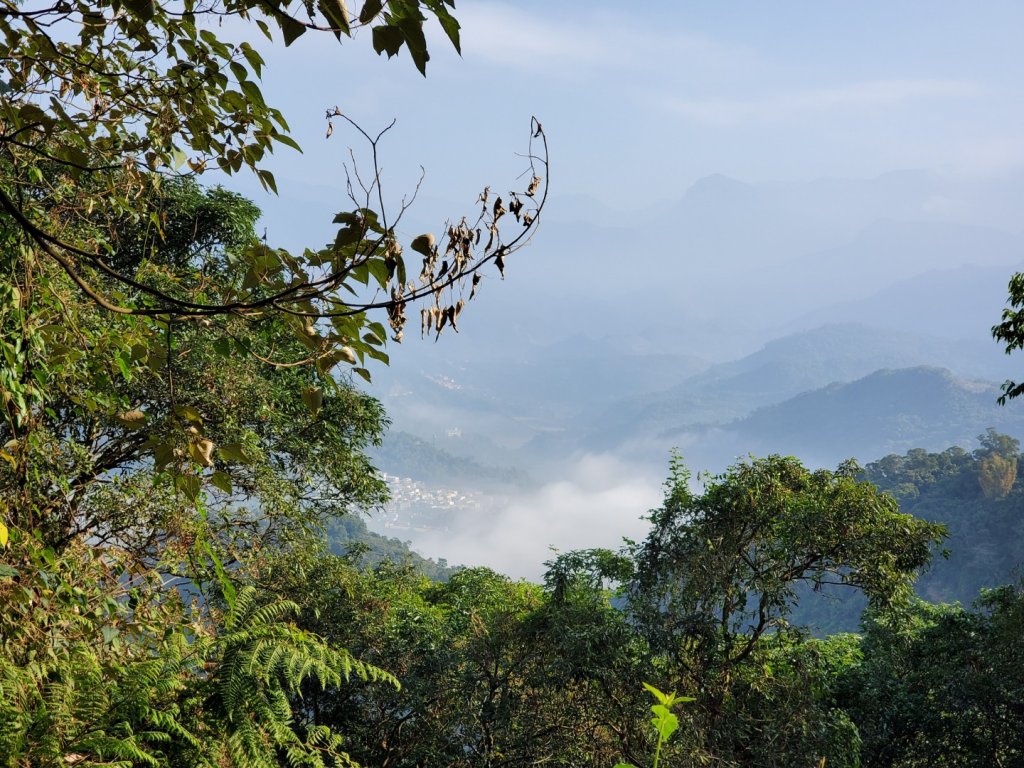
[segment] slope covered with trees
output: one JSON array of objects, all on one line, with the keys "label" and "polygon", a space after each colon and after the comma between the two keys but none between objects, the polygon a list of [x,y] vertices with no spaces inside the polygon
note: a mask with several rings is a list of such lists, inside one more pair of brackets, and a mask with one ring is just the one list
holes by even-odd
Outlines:
[{"label": "slope covered with trees", "polygon": [[937,560],[919,582],[919,595],[931,601],[970,604],[982,588],[991,588],[1012,580],[1018,575],[1024,548],[1024,478],[1017,477],[1020,458],[1019,441],[991,430],[980,436],[980,446],[971,453],[955,446],[940,453],[913,450],[903,455],[891,455],[867,465],[863,477],[897,498],[902,510],[921,518],[945,524],[949,531],[948,556]]}]

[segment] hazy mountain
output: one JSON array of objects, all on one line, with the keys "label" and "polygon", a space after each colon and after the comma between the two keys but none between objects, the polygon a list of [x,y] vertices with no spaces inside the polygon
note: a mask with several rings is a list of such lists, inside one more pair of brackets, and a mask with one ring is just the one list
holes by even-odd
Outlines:
[{"label": "hazy mountain", "polygon": [[699,179],[675,201],[642,213],[612,209],[584,198],[556,200],[531,246],[510,258],[506,284],[486,284],[486,301],[473,308],[476,324],[502,331],[502,345],[516,348],[561,339],[584,328],[593,335],[627,336],[631,331],[652,332],[665,352],[693,354],[711,360],[728,359],[766,341],[810,311],[823,318],[877,323],[869,315],[832,317],[827,310],[838,303],[863,300],[901,281],[938,269],[1004,267],[1006,278],[1024,255],[1018,220],[1004,213],[985,215],[984,203],[998,199],[997,190],[1020,193],[1018,181],[982,181],[920,171],[902,171],[864,180],[830,179],[796,183],[748,183],[720,175]]},{"label": "hazy mountain", "polygon": [[1000,390],[994,383],[956,378],[949,370],[932,367],[917,367],[897,370],[881,370],[854,382],[832,384],[821,389],[801,394],[784,402],[762,408],[729,426],[727,430],[752,452],[793,454],[814,462],[830,466],[847,457],[869,458],[916,448],[938,450],[952,444],[969,445],[990,426],[1012,434],[1024,434],[1024,410],[1014,407],[1001,407],[995,402]]},{"label": "hazy mountain", "polygon": [[515,464],[523,459],[512,454],[511,450],[548,431],[563,429],[570,420],[587,411],[601,410],[632,392],[658,388],[666,381],[679,380],[706,368],[708,363],[694,356],[654,352],[644,338],[626,339],[598,338],[580,334],[543,346],[483,351],[474,359],[424,359],[416,371],[406,362],[378,375],[374,385],[393,420],[406,432],[412,433],[458,456],[470,456],[491,464]]},{"label": "hazy mountain", "polygon": [[[789,300],[786,310],[791,312],[798,307],[825,306],[870,296],[889,285],[934,270],[951,269],[969,264],[971,269],[1001,266],[1003,289],[1014,265],[1024,256],[1024,240],[1019,236],[988,228],[945,222],[908,222],[881,218],[859,231],[855,237],[839,246],[795,259],[782,269],[766,274],[767,286]],[[957,302],[947,308],[937,301],[926,307],[930,314],[940,312],[952,314]],[[860,315],[857,320],[870,320],[870,315]],[[992,304],[994,314],[999,305]]]},{"label": "hazy mountain", "polygon": [[728,423],[757,409],[830,384],[854,380],[880,369],[930,365],[946,366],[968,376],[984,375],[1006,358],[988,338],[980,342],[947,340],[934,337],[850,323],[828,325],[809,331],[790,335],[768,343],[761,350],[732,362],[716,365],[670,388],[621,400],[580,425],[582,442],[591,448],[609,449],[627,440],[646,435],[671,435],[686,432],[694,426]]},{"label": "hazy mountain", "polygon": [[795,320],[788,329],[793,331],[833,322],[863,321],[876,325],[956,339],[986,340],[990,347],[992,361],[983,363],[976,353],[959,369],[966,373],[1000,378],[1007,376],[1007,358],[991,339],[990,328],[1000,320],[1001,308],[1007,300],[1007,286],[1011,273],[1024,270],[1024,263],[1019,262],[1011,266],[964,266],[942,270],[932,270],[888,286],[863,299],[832,304]]},{"label": "hazy mountain", "polygon": [[[377,468],[389,474],[407,477],[429,484],[448,485],[465,489],[479,489],[501,484],[525,483],[526,478],[523,473],[509,467],[492,467],[464,457],[457,456],[437,445],[436,441],[427,441],[403,431],[390,431],[380,445],[371,451],[371,456]],[[442,441],[441,446],[451,445],[451,441]]]}]

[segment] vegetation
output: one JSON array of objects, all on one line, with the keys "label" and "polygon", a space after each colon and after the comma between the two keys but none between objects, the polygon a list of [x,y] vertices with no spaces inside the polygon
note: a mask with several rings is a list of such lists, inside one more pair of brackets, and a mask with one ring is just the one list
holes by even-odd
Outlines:
[{"label": "vegetation", "polygon": [[[335,109],[328,118],[351,127],[369,143],[372,173],[353,176],[352,209],[337,214],[338,236],[330,247],[291,254],[259,241],[253,204],[194,178],[205,170],[252,171],[271,190],[276,181],[259,163],[276,145],[292,146],[283,115],[266,105],[256,83],[264,62],[249,45],[222,42],[208,21],[226,16],[290,43],[310,30],[344,37],[366,25],[377,53],[408,51],[420,72],[428,60],[422,25],[432,15],[458,49],[460,31],[447,0],[369,0],[350,12],[346,3],[224,2],[165,5],[125,0],[32,7],[0,0],[0,29],[6,48],[0,108],[0,403],[0,767],[162,768],[384,765],[511,766],[531,765],[818,766],[1014,765],[1022,761],[1020,639],[1024,591],[1011,585],[983,592],[974,610],[918,602],[912,585],[946,535],[942,515],[911,515],[938,497],[975,504],[963,525],[979,530],[990,513],[1003,531],[1018,496],[1019,444],[991,431],[978,451],[889,457],[863,471],[853,463],[814,472],[790,457],[751,458],[697,485],[677,458],[646,538],[621,549],[562,553],[549,564],[544,584],[517,582],[483,568],[454,569],[407,556],[397,542],[371,537],[350,513],[382,503],[386,490],[367,455],[387,424],[380,405],[354,385],[374,361],[386,362],[385,338],[402,339],[408,305],[422,298],[421,332],[436,335],[456,324],[465,302],[451,290],[468,282],[469,298],[487,263],[499,269],[530,233],[545,201],[546,155],[529,151],[525,188],[500,198],[485,190],[478,217],[408,244],[423,260],[418,284],[410,280],[394,228],[400,216],[385,212],[376,157],[379,141]],[[812,639],[797,610],[830,586],[862,593],[868,605],[863,634]],[[530,135],[543,147],[544,134],[535,120]]]},{"label": "vegetation", "polygon": [[[266,246],[254,234],[259,211],[249,202],[217,188],[203,189],[192,178],[210,167],[233,173],[247,166],[271,189],[275,181],[258,163],[275,144],[292,145],[283,116],[264,103],[255,82],[263,63],[251,47],[223,43],[204,20],[232,15],[271,34],[261,14],[281,29],[287,44],[307,28],[328,27],[340,35],[350,20],[343,4],[307,8],[299,21],[286,6],[184,4],[179,7],[114,2],[31,8],[7,2],[0,19],[6,45],[0,150],[0,329],[2,418],[0,427],[0,765],[329,765],[349,763],[338,736],[301,705],[304,686],[337,687],[350,678],[398,685],[394,677],[296,624],[299,607],[261,576],[272,558],[320,551],[324,524],[352,509],[380,504],[386,492],[363,451],[383,432],[384,414],[337,366],[367,378],[369,360],[384,361],[385,325],[365,315],[377,307],[399,341],[410,301],[431,296],[423,325],[435,334],[454,324],[464,302],[444,304],[447,291],[493,261],[500,269],[539,211],[540,177],[508,204],[518,232],[505,242],[497,226],[506,205],[483,196],[488,242],[478,254],[465,226],[449,228],[447,251],[426,234],[411,244],[424,258],[420,287],[412,286],[386,210],[370,211],[370,200],[382,201],[377,170],[336,221],[342,227],[332,247],[295,256]],[[392,55],[405,45],[422,71],[425,61],[420,3],[364,4],[360,24],[373,26],[375,47]],[[456,47],[459,28],[442,1],[421,6],[439,18]],[[364,134],[376,156],[378,139]]]},{"label": "vegetation", "polygon": [[1024,533],[1020,511],[1024,492],[1017,477],[1020,449],[1017,439],[990,430],[979,438],[980,446],[971,453],[955,446],[940,453],[913,450],[902,456],[888,456],[865,467],[864,477],[895,497],[902,509],[921,518],[943,523],[950,529],[946,557],[937,560],[918,583],[919,594],[929,600],[971,604],[983,589],[996,587],[1012,579],[1020,562]]}]

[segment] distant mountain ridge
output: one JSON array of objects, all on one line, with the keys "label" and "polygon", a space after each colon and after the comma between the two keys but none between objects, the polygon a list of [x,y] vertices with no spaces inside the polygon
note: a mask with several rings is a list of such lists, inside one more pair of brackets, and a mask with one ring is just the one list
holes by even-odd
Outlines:
[{"label": "distant mountain ridge", "polygon": [[678,433],[693,424],[728,424],[757,410],[836,382],[850,382],[882,369],[896,369],[927,365],[958,369],[956,373],[971,377],[988,374],[997,367],[987,363],[988,357],[1001,364],[1005,358],[993,342],[957,342],[919,334],[882,329],[856,323],[837,323],[794,334],[769,342],[759,351],[732,362],[715,365],[670,388],[621,400],[596,418],[588,417],[587,445],[608,449],[625,440],[653,434]]},{"label": "distant mountain ridge", "polygon": [[[1024,270],[1024,260],[1010,266],[985,266],[973,265],[931,270],[887,286],[864,298],[833,304],[797,318],[787,325],[785,332],[792,333],[830,323],[854,322],[867,317],[873,325],[956,339],[990,340],[990,328],[998,322],[1008,294],[1007,285],[1012,273]],[[994,376],[1001,379],[1008,375],[1005,365],[1000,366],[995,360],[1005,363],[1008,358],[991,342],[988,350],[996,354],[987,355],[989,372],[978,369],[964,371],[978,375]]]},{"label": "distant mountain ridge", "polygon": [[919,448],[937,450],[950,444],[969,445],[990,426],[1015,434],[1024,434],[1024,412],[1017,408],[1002,408],[995,402],[1000,390],[994,383],[956,378],[948,369],[921,366],[912,368],[880,370],[856,381],[833,384],[760,409],[727,427],[729,432],[739,435],[752,452],[790,453],[802,456],[812,456],[820,463],[833,464],[847,457],[867,458]]}]

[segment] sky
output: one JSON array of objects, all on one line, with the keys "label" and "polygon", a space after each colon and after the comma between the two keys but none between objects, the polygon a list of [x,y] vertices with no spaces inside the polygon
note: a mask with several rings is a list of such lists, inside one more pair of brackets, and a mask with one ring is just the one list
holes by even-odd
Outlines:
[{"label": "sky", "polygon": [[[398,120],[382,144],[386,182],[396,201],[413,188],[423,166],[422,206],[471,203],[483,185],[515,178],[523,169],[515,153],[524,151],[531,115],[544,124],[551,145],[553,194],[570,204],[583,195],[624,216],[679,197],[699,178],[718,173],[749,182],[872,177],[888,171],[921,168],[960,174],[991,176],[1024,165],[1024,49],[1018,44],[1024,9],[1021,3],[885,2],[836,3],[792,2],[643,3],[640,9],[600,1],[508,2],[460,1],[455,12],[462,25],[463,54],[458,56],[432,22],[427,78],[419,76],[405,52],[391,61],[375,56],[365,32],[339,46],[330,35],[306,35],[290,48],[262,45],[268,64],[263,87],[268,100],[285,111],[305,155],[282,149],[272,163],[283,196],[304,198],[310,211],[338,207],[348,146],[360,149],[357,135],[342,130],[325,140],[324,110],[337,106],[372,133]],[[275,234],[287,244],[300,234],[270,217]]]}]

